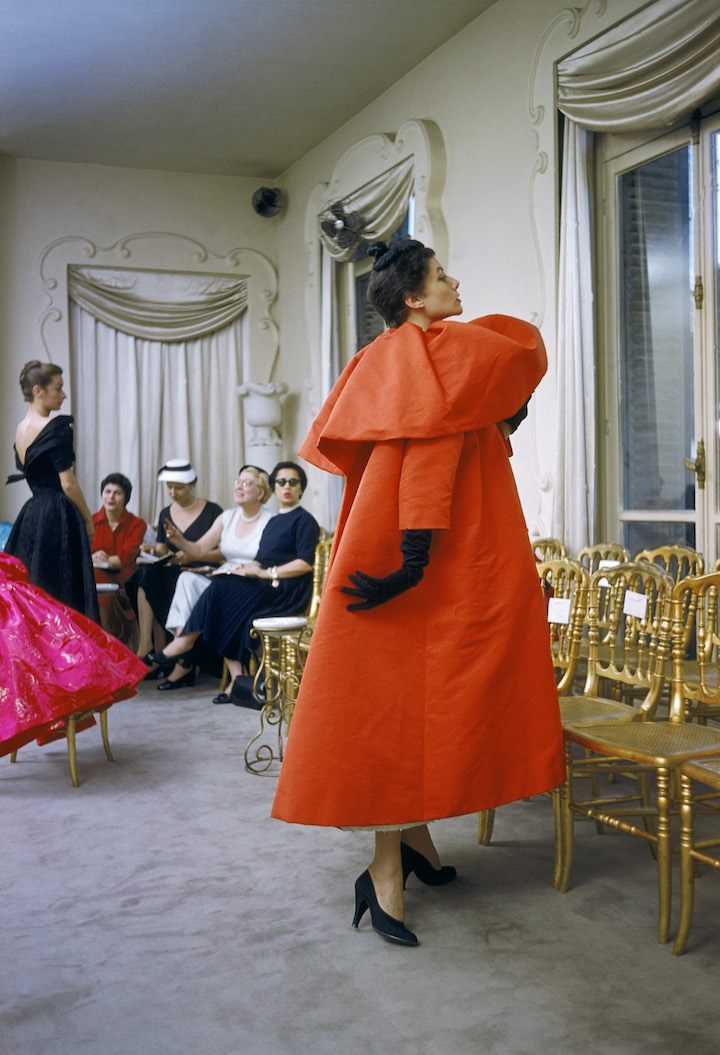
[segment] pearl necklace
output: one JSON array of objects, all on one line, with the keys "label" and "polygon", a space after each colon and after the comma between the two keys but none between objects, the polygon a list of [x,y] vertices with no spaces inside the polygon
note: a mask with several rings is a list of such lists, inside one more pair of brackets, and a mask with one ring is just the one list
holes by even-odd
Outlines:
[{"label": "pearl necklace", "polygon": [[183,506],[178,503],[174,503],[184,512],[188,514],[192,512],[201,500],[196,497],[191,504],[187,506]]},{"label": "pearl necklace", "polygon": [[262,507],[254,516],[246,516],[244,510],[239,506],[240,516],[244,522],[249,523],[256,521],[259,519],[262,513]]}]

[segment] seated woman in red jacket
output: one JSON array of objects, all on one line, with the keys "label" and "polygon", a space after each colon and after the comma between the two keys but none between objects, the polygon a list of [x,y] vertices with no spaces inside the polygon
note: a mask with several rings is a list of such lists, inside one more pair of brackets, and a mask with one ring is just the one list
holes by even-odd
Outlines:
[{"label": "seated woman in red jacket", "polygon": [[[112,583],[121,587],[135,569],[136,559],[147,528],[146,522],[130,513],[126,508],[132,493],[132,482],[121,473],[111,473],[104,478],[101,484],[102,507],[93,517],[95,532],[92,555],[96,584]],[[105,630],[127,643],[131,635],[135,617],[134,612],[122,591],[107,593],[99,592],[101,624]]]}]

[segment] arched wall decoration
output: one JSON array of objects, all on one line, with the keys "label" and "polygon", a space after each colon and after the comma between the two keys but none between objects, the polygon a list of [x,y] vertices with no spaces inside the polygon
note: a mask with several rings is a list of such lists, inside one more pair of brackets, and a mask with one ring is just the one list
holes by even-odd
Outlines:
[{"label": "arched wall decoration", "polygon": [[243,371],[245,378],[262,383],[269,382],[277,359],[279,342],[277,326],[270,316],[270,309],[277,296],[277,275],[271,262],[258,251],[240,247],[224,255],[216,253],[192,238],[171,232],[140,232],[125,236],[108,246],[102,246],[83,236],[71,235],[55,240],[43,249],[39,261],[39,278],[48,303],[39,319],[40,340],[50,361],[66,362],[69,357],[68,295],[67,284],[68,268],[73,265],[86,265],[91,261],[98,267],[122,267],[134,270],[145,270],[218,274],[246,278],[248,283],[247,332],[248,338]]},{"label": "arched wall decoration", "polygon": [[[528,205],[531,231],[537,266],[539,289],[539,307],[532,317],[533,323],[543,330],[553,368],[552,352],[556,343],[555,303],[548,310],[547,289],[556,290],[558,267],[558,183],[560,167],[557,136],[555,65],[568,51],[568,42],[581,37],[583,41],[608,28],[605,17],[609,0],[589,0],[583,7],[568,7],[557,13],[547,25],[538,43],[531,66],[528,87],[528,114],[535,138],[536,155],[531,168],[528,185]],[[552,494],[555,483],[554,472],[541,468],[538,449],[538,414],[533,414],[530,419],[533,432],[531,445],[533,462],[533,476],[540,493],[539,505],[534,516],[527,518],[530,535],[545,537],[548,533],[552,507]],[[551,186],[543,178],[549,174],[553,177]],[[542,195],[544,207],[538,208],[538,200]]]},{"label": "arched wall decoration", "polygon": [[338,159],[328,183],[317,184],[311,193],[306,209],[304,238],[308,262],[305,310],[311,360],[308,387],[310,395],[310,418],[314,417],[327,393],[328,372],[326,360],[328,355],[327,312],[323,305],[323,257],[319,233],[319,219],[335,201],[343,201],[371,182],[409,158],[413,163],[413,187],[415,198],[415,234],[422,241],[434,247],[441,259],[447,259],[448,251],[447,229],[441,212],[441,197],[445,176],[445,151],[440,131],[433,122],[412,119],[403,124],[395,134],[374,134],[359,141]]}]

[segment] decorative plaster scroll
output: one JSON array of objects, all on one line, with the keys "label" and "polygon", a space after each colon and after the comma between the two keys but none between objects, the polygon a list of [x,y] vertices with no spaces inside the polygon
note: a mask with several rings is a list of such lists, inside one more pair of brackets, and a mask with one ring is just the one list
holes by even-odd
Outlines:
[{"label": "decorative plaster scroll", "polygon": [[[546,309],[546,270],[555,271],[555,253],[553,253],[552,268],[547,268],[548,262],[544,255],[543,246],[552,245],[555,251],[556,235],[549,243],[540,237],[535,206],[537,177],[547,172],[550,158],[554,158],[553,173],[557,172],[558,166],[555,115],[555,93],[554,70],[555,63],[561,56],[556,47],[549,49],[550,38],[559,30],[564,29],[566,38],[574,39],[579,33],[586,14],[594,8],[598,17],[604,15],[608,0],[590,0],[583,8],[569,7],[562,10],[553,18],[544,31],[538,43],[530,72],[528,99],[529,118],[534,130],[537,154],[531,170],[529,184],[529,210],[531,227],[537,262],[540,287],[540,302],[538,311],[532,320],[539,328],[543,325]],[[549,110],[554,117],[549,126],[544,126],[545,116]],[[551,49],[555,54],[547,55]]]},{"label": "decorative plaster scroll", "polygon": [[50,361],[66,362],[69,358],[69,331],[67,323],[67,267],[93,261],[94,266],[118,269],[118,263],[128,269],[228,275],[247,278],[249,297],[246,315],[248,339],[244,351],[243,376],[251,376],[261,381],[269,381],[277,359],[279,339],[277,327],[270,315],[270,308],[277,295],[277,275],[271,262],[258,251],[238,247],[224,255],[214,252],[195,239],[172,232],[140,232],[124,236],[109,246],[102,246],[83,236],[71,235],[55,240],[43,249],[39,262],[39,278],[48,303],[39,320],[40,339]]},{"label": "decorative plaster scroll", "polygon": [[[528,89],[528,111],[535,138],[536,155],[530,172],[528,188],[528,204],[530,224],[538,271],[539,295],[538,309],[531,321],[544,330],[546,341],[552,349],[555,341],[556,305],[552,304],[548,313],[547,289],[556,290],[558,226],[557,204],[559,162],[558,155],[555,90],[555,63],[568,52],[568,41],[581,37],[588,39],[607,26],[601,22],[608,6],[607,0],[591,0],[582,6],[567,7],[556,14],[546,27],[538,42],[530,70]],[[554,474],[541,468],[538,450],[538,414],[530,413],[533,476],[541,495],[541,507],[551,502],[550,496],[555,484]],[[542,507],[530,521],[531,533],[544,534],[549,517],[544,517]],[[549,171],[552,176],[552,185],[542,179]],[[543,198],[543,208],[537,208],[538,198]],[[551,354],[551,367],[555,363]]]}]

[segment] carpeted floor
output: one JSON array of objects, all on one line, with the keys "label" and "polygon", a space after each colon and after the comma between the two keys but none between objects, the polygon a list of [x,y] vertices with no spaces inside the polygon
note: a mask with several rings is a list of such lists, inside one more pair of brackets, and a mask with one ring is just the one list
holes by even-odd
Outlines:
[{"label": "carpeted floor", "polygon": [[415,950],[391,945],[372,932],[367,915],[357,932],[351,927],[354,879],[368,864],[373,836],[287,826],[268,818],[275,779],[246,773],[242,753],[259,726],[257,712],[209,704],[217,683],[206,680],[195,688],[164,695],[151,683],[109,713],[110,737],[117,763],[106,762],[97,728],[78,735],[79,790],[70,785],[64,743],[21,750],[16,766],[0,759],[0,809],[2,817],[2,966],[0,986],[1,1055],[494,1055],[714,1055],[718,1045],[717,993],[720,976],[720,877],[708,873],[697,886],[696,917],[687,952],[681,959],[656,943],[656,872],[647,847],[639,840],[579,823],[572,887],[565,896],[552,890],[552,825],[549,801],[540,798],[499,809],[492,846],[478,847],[476,816],[437,823],[433,833],[445,861],[458,867],[459,881],[439,890],[409,880],[405,918],[422,942]]}]

